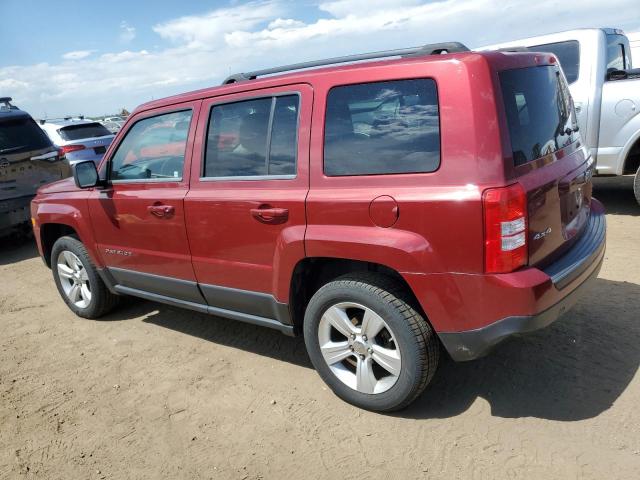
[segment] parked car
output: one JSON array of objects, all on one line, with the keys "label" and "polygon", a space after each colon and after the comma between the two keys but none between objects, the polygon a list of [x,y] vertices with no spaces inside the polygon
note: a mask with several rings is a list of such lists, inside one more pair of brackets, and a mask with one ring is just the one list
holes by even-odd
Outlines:
[{"label": "parked car", "polygon": [[457,362],[479,358],[506,337],[544,327],[568,310],[597,274],[604,257],[606,223],[602,205],[591,196],[593,160],[582,142],[566,81],[553,54],[470,52],[460,44],[439,45],[353,56],[234,75],[221,86],[154,101],[138,107],[98,167],[89,161],[74,165],[74,178],[41,189],[32,203],[35,238],[64,301],[79,317],[98,318],[116,306],[119,295],[131,295],[304,336],[310,359],[324,381],[340,398],[364,408],[382,411],[398,410],[413,401],[433,378],[442,348]]},{"label": "parked car", "polygon": [[596,161],[596,174],[609,176],[624,175],[635,175],[634,188],[636,199],[640,203],[640,81],[639,75],[627,75],[623,73],[632,69],[629,40],[620,29],[582,29],[523,39],[484,48],[491,51],[500,48],[525,48],[531,51],[542,51],[554,53],[559,60],[569,82],[569,88],[574,99],[583,140]]},{"label": "parked car", "polygon": [[28,231],[30,218],[29,205],[39,186],[71,176],[71,171],[63,156],[40,129],[28,113],[13,105],[10,97],[0,97],[0,236],[5,236],[18,230]]},{"label": "parked car", "polygon": [[114,135],[118,133],[124,124],[124,122],[118,121],[113,121],[101,120],[100,123],[107,128],[110,132],[114,134]]},{"label": "parked car", "polygon": [[62,149],[71,165],[80,161],[90,160],[97,163],[101,160],[107,148],[112,142],[114,135],[104,126],[98,122],[77,118],[67,118],[62,120],[50,119],[40,121],[40,126],[55,145]]}]

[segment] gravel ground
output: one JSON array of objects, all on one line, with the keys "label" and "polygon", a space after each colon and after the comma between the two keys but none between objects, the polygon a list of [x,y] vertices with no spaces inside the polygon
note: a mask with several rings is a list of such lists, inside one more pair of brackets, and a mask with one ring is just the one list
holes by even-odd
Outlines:
[{"label": "gravel ground", "polygon": [[95,478],[234,478],[238,479],[327,478],[434,478],[637,479],[640,468],[640,377],[637,373],[640,355],[640,211],[629,189],[629,180],[597,180],[596,194],[608,209],[608,243],[605,264],[593,287],[573,310],[549,328],[502,344],[489,357],[461,365],[445,360],[428,390],[409,409],[390,416],[361,411],[335,398],[312,369],[301,338],[288,338],[274,331],[136,300],[98,322],[75,317],[60,300],[48,269],[42,264],[31,242],[1,242],[0,273],[5,287],[0,294],[0,478],[90,479]]}]

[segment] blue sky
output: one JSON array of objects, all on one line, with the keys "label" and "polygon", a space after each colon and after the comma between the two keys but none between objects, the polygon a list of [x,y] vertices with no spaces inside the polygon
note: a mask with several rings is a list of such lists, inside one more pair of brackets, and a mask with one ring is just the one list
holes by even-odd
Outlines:
[{"label": "blue sky", "polygon": [[512,0],[508,2],[491,0],[319,0],[195,1],[156,0],[151,2],[114,0],[99,2],[83,0],[0,0],[0,45],[0,96],[12,96],[17,104],[37,117],[76,114],[94,115],[113,112],[123,107],[130,109],[147,100],[216,84],[229,73],[286,63],[346,54],[419,45],[432,42],[458,40],[472,47],[571,28],[601,26],[619,27],[629,31],[640,30],[637,0],[583,0],[579,2],[548,0]]}]

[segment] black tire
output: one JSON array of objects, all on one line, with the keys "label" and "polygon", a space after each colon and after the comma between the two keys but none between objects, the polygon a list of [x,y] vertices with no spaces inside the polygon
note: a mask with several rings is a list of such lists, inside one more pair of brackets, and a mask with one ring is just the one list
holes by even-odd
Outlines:
[{"label": "black tire", "polygon": [[[306,309],[304,321],[304,339],[311,361],[321,377],[337,396],[349,403],[368,410],[387,412],[399,410],[407,406],[421,394],[433,377],[437,368],[440,351],[440,346],[435,333],[427,321],[412,304],[404,286],[394,279],[387,276],[366,272],[356,274],[348,274],[322,286],[311,299]],[[402,363],[399,374],[393,386],[381,393],[362,393],[346,384],[334,374],[321,353],[319,335],[320,322],[323,315],[330,307],[341,302],[353,302],[373,310],[385,321],[393,332],[395,349],[399,349]]]},{"label": "black tire", "polygon": [[[51,268],[56,286],[61,296],[69,308],[77,315],[84,318],[92,319],[96,319],[104,315],[113,309],[119,303],[119,296],[110,292],[100,277],[83,244],[77,238],[70,236],[63,236],[54,243],[51,254]],[[57,265],[58,259],[63,251],[68,251],[74,254],[81,262],[87,275],[90,288],[91,298],[87,305],[82,308],[76,305],[65,292]]]},{"label": "black tire", "polygon": [[640,167],[639,167],[635,175],[634,180],[634,192],[637,203],[640,205]]}]

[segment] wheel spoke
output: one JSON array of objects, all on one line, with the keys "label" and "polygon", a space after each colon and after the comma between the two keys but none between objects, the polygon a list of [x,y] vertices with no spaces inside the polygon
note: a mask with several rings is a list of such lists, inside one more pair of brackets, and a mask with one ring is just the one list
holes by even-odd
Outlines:
[{"label": "wheel spoke", "polygon": [[361,330],[362,334],[367,335],[368,339],[373,339],[385,326],[384,320],[377,314],[372,310],[367,308],[365,311],[362,323]]},{"label": "wheel spoke", "polygon": [[58,268],[58,272],[59,276],[63,278],[70,279],[72,278],[73,271],[70,267],[63,263],[59,263],[57,266]]},{"label": "wheel spoke", "polygon": [[75,271],[79,269],[78,263],[75,256],[72,252],[66,251],[63,252],[63,253],[65,260],[67,264],[71,269]]},{"label": "wheel spoke", "polygon": [[355,332],[355,328],[348,317],[346,311],[339,307],[333,306],[327,310],[323,316],[327,319],[327,321],[343,335],[346,337],[348,337]]},{"label": "wheel spoke", "polygon": [[79,273],[79,278],[82,282],[86,282],[90,279],[88,279],[88,274],[85,268],[81,268],[80,272]]},{"label": "wheel spoke", "polygon": [[373,345],[373,352],[372,356],[373,360],[392,375],[397,376],[400,374],[401,366],[401,361],[399,351],[385,348],[378,345]]},{"label": "wheel spoke", "polygon": [[91,294],[88,288],[87,284],[82,284],[81,288],[80,289],[80,293],[83,300],[87,302],[90,302],[91,298]]},{"label": "wheel spoke", "polygon": [[356,389],[360,392],[370,394],[374,393],[374,391],[377,381],[373,373],[373,370],[371,364],[371,358],[362,359],[358,358],[356,370]]},{"label": "wheel spoke", "polygon": [[68,295],[70,300],[75,303],[79,300],[80,295],[80,291],[81,289],[79,285],[75,284],[74,284],[70,291]]},{"label": "wheel spoke", "polygon": [[348,347],[348,342],[328,342],[321,346],[321,351],[328,365],[332,365],[347,358],[348,357],[353,354]]}]

